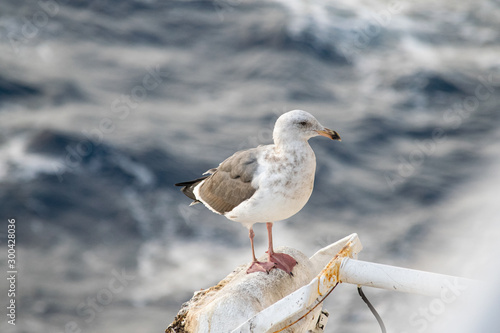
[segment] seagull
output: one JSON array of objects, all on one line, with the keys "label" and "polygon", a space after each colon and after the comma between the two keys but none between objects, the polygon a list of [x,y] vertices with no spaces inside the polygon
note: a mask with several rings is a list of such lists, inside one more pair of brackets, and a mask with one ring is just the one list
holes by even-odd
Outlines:
[{"label": "seagull", "polygon": [[[273,252],[272,231],[273,222],[287,219],[299,212],[309,200],[313,189],[316,165],[315,155],[308,142],[310,138],[320,135],[333,140],[342,141],[338,133],[321,125],[311,113],[300,110],[294,110],[285,113],[277,119],[273,132],[274,144],[262,145],[251,149],[238,151],[214,168],[204,173],[203,177],[190,181],[174,184],[182,187],[181,191],[193,201],[191,205],[201,202],[210,210],[233,221],[239,222],[248,228],[252,252],[252,261],[246,273],[261,272],[268,272],[274,268],[280,269],[292,275],[292,269],[298,262],[288,254]],[[268,235],[267,262],[259,262],[255,256],[253,227],[254,223],[266,223]]]}]

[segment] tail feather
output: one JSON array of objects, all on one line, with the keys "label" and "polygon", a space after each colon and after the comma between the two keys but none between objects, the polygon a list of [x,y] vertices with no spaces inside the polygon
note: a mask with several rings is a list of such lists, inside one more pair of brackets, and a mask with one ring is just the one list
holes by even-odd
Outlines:
[{"label": "tail feather", "polygon": [[175,186],[184,186],[181,190],[186,196],[193,200],[194,200],[193,204],[199,202],[199,200],[198,200],[193,192],[194,188],[201,182],[210,176],[208,175],[197,179],[185,182],[183,182],[175,184]]}]

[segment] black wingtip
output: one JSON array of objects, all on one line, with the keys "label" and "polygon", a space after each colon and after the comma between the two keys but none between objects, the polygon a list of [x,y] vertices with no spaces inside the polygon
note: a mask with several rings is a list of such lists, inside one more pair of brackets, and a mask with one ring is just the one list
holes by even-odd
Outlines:
[{"label": "black wingtip", "polygon": [[196,179],[184,182],[182,182],[174,184],[174,186],[188,186],[195,185],[203,180],[204,180],[210,176],[211,175],[207,175]]},{"label": "black wingtip", "polygon": [[208,175],[194,180],[173,184],[176,186],[180,186],[184,187],[181,190],[186,196],[193,200],[197,201],[197,199],[193,192],[194,187],[209,176]]}]

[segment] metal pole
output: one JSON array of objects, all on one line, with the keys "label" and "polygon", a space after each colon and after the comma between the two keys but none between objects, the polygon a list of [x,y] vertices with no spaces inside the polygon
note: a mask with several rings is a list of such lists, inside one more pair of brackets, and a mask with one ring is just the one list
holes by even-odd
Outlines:
[{"label": "metal pole", "polygon": [[461,292],[473,286],[477,286],[479,282],[469,279],[416,270],[368,262],[353,259],[345,257],[342,261],[339,271],[339,280],[343,283],[347,283],[378,288],[395,291],[418,294],[433,297],[447,297],[449,292],[454,293]]}]

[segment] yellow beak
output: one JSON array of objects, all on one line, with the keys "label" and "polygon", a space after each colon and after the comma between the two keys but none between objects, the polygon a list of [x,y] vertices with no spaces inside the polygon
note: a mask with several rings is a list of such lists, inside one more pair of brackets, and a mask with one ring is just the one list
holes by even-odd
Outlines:
[{"label": "yellow beak", "polygon": [[327,128],[324,128],[324,130],[318,130],[317,133],[322,136],[329,138],[333,140],[341,141],[341,139],[338,133],[337,132]]}]

